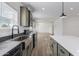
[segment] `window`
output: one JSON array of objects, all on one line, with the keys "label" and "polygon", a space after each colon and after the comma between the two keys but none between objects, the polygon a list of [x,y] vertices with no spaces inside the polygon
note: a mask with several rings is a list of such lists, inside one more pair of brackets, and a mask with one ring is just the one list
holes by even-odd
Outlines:
[{"label": "window", "polygon": [[7,27],[11,28],[13,25],[17,25],[17,21],[18,23],[17,18],[18,14],[17,11],[7,4],[8,3],[1,2],[0,5],[0,28],[9,28]]}]

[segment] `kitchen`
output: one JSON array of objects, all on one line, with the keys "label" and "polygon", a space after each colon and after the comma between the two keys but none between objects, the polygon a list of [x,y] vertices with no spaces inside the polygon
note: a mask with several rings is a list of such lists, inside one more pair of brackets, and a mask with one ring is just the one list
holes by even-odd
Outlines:
[{"label": "kitchen", "polygon": [[[36,37],[37,33],[36,32],[31,30],[32,29],[28,29],[32,27],[32,21],[31,17],[32,17],[30,12],[27,8],[26,10],[26,7],[21,8],[21,3],[19,2],[13,2],[15,3],[11,2],[10,3],[8,2],[0,2],[0,13],[1,23],[0,21],[1,25],[0,27],[1,29],[0,34],[1,32],[0,37],[0,55],[3,56],[23,56],[21,55],[26,56],[30,56],[33,48],[35,48],[36,42]],[[25,17],[25,18],[22,17],[26,16]],[[31,18],[31,22],[30,20]],[[15,7],[16,6],[18,7]],[[24,13],[26,14],[23,14]],[[17,20],[18,19],[20,20]],[[21,25],[18,25],[19,24]]]},{"label": "kitchen", "polygon": [[79,27],[78,29],[79,23],[79,10],[79,2],[0,2],[0,56],[79,56],[79,46],[78,48],[79,40]]}]

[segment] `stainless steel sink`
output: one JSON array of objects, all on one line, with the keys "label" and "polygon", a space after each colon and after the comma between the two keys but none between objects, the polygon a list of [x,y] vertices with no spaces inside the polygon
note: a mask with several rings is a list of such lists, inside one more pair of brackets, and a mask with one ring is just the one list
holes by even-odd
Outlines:
[{"label": "stainless steel sink", "polygon": [[21,35],[23,36],[19,36],[13,39],[15,41],[21,41],[28,38],[28,36],[26,35]]}]

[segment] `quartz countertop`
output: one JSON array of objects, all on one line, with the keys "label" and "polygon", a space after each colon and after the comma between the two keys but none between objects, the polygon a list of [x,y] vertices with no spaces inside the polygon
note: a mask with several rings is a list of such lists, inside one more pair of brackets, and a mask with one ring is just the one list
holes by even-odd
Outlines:
[{"label": "quartz countertop", "polygon": [[0,45],[0,56],[1,56],[5,54],[12,49],[21,43],[22,42],[18,41],[6,40],[8,41],[1,42]]},{"label": "quartz countertop", "polygon": [[75,56],[79,56],[79,37],[71,36],[55,36],[51,35],[49,36],[62,46],[69,52],[73,55]]}]

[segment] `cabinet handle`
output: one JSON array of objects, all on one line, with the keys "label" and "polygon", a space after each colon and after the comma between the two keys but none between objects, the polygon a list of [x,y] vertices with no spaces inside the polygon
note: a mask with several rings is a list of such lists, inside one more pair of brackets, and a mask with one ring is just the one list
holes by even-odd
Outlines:
[{"label": "cabinet handle", "polygon": [[64,55],[65,53],[61,48],[60,50]]}]

